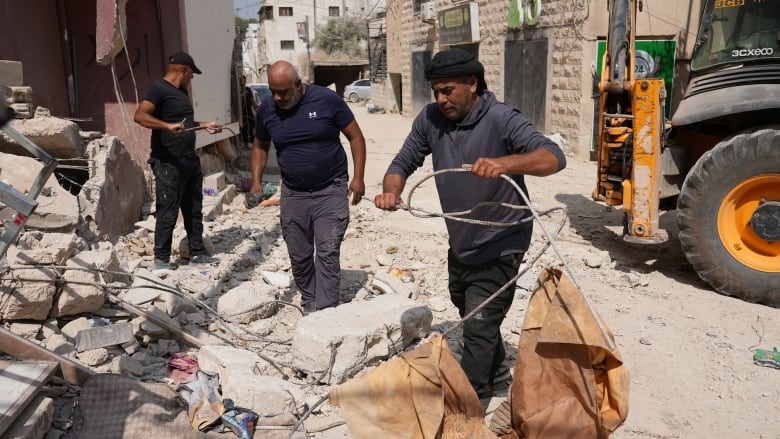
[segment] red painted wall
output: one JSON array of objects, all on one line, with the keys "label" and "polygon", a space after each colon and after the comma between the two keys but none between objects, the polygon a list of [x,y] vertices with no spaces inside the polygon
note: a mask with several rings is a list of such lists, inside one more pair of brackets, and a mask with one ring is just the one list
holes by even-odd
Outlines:
[{"label": "red painted wall", "polygon": [[[4,1],[0,3],[0,59],[22,61],[24,71],[24,82],[33,88],[35,104],[49,108],[54,116],[75,118],[82,129],[105,132],[121,139],[134,159],[142,163],[148,159],[150,132],[134,123],[132,118],[145,86],[151,81],[164,75],[167,55],[182,49],[182,30],[179,2],[154,0],[128,1],[126,9],[127,16],[125,34],[126,48],[116,56],[113,75],[111,66],[98,65],[96,58],[97,2],[114,3],[114,0],[42,0]],[[105,14],[100,20],[114,20],[113,14]],[[69,99],[68,83],[72,83],[73,99]]]},{"label": "red painted wall", "polygon": [[25,0],[23,1],[0,1],[0,59],[5,60],[19,61],[23,63],[24,84],[33,88],[33,99],[35,104],[49,108],[54,116],[65,117],[71,116],[68,106],[68,99],[65,50],[67,46],[61,37],[64,26],[64,18],[58,10],[62,0]]}]

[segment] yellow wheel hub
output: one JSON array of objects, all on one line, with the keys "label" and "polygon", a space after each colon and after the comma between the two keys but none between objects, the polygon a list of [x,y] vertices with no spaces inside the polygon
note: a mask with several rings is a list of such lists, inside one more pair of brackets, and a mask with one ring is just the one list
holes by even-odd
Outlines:
[{"label": "yellow wheel hub", "polygon": [[717,223],[720,238],[727,251],[736,259],[744,265],[759,271],[774,273],[780,273],[780,241],[769,242],[758,235],[751,226],[751,220],[754,214],[764,201],[780,201],[780,175],[773,175],[754,176],[742,182],[733,188],[724,198],[718,210]]}]

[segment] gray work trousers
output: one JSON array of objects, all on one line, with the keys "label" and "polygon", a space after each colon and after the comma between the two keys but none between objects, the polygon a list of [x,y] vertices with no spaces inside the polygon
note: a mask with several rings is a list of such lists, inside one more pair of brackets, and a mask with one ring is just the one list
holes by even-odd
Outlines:
[{"label": "gray work trousers", "polygon": [[325,188],[312,191],[297,191],[282,185],[280,204],[280,219],[283,237],[286,243],[291,263],[293,277],[302,295],[301,302],[302,306],[314,300],[318,309],[338,306],[339,300],[340,274],[340,247],[349,221],[348,190],[348,179],[337,179]]}]

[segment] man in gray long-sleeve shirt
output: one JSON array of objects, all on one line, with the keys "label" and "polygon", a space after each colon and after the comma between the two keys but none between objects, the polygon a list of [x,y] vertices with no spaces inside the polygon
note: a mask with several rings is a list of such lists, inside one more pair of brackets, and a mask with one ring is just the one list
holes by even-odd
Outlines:
[{"label": "man in gray long-sleeve shirt", "polygon": [[[460,49],[449,49],[436,54],[425,72],[437,101],[426,106],[416,118],[403,146],[390,165],[383,180],[383,193],[375,197],[376,208],[394,211],[400,203],[406,179],[422,165],[426,156],[432,154],[434,171],[471,166],[471,173],[459,172],[436,175],[436,185],[444,213],[468,210],[485,201],[524,205],[523,199],[509,183],[498,177],[503,174],[510,176],[527,195],[523,175],[548,176],[565,168],[566,160],[560,148],[540,132],[517,110],[498,101],[484,81],[484,67],[474,56]],[[462,317],[473,310],[516,275],[520,263],[529,246],[533,225],[530,221],[511,227],[491,227],[446,219],[450,248],[448,254],[449,288],[451,299]],[[480,398],[492,397],[495,386],[507,383],[510,376],[503,364],[505,352],[499,328],[513,300],[514,289],[510,288],[463,324],[464,345],[461,365]],[[467,217],[492,222],[511,223],[531,214],[525,210],[493,207],[488,209],[478,209]]]}]

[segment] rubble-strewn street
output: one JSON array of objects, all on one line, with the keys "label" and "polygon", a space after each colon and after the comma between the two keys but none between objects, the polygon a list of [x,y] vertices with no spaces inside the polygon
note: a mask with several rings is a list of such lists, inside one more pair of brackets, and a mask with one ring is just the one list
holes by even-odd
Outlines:
[{"label": "rubble-strewn street", "polygon": [[[365,372],[435,331],[444,332],[459,320],[447,294],[446,258],[447,236],[442,218],[416,218],[406,211],[386,212],[376,209],[371,201],[380,190],[384,172],[413,122],[395,114],[369,114],[364,104],[350,104],[367,139],[366,200],[351,208],[351,220],[342,248],[341,306],[302,317],[279,224],[278,206],[245,208],[242,195],[228,184],[205,198],[223,199],[224,205],[210,204],[204,234],[217,264],[187,264],[183,226],[175,232],[174,255],[180,262],[178,269],[150,272],[153,219],[139,222],[135,231],[110,242],[63,233],[27,231],[9,254],[9,263],[15,268],[3,279],[0,315],[9,330],[99,372],[122,374],[146,382],[175,384],[169,371],[171,359],[196,358],[201,369],[218,373],[223,397],[262,415],[255,437],[287,437],[291,425],[335,385]],[[537,275],[545,264],[560,267],[564,261],[612,331],[632,378],[628,421],[612,436],[619,439],[648,438],[772,438],[780,428],[780,371],[752,363],[753,348],[770,349],[780,343],[780,310],[717,295],[698,279],[684,258],[671,229],[669,242],[646,248],[621,241],[621,212],[590,201],[595,165],[570,156],[567,169],[552,177],[527,179],[534,207],[539,211],[563,206],[568,213],[552,212],[543,222],[545,230],[554,233],[561,221],[567,221],[555,243],[563,259],[551,248],[532,264],[544,242],[540,226],[526,260],[530,271],[518,281],[515,300],[502,329],[512,361],[525,309]],[[310,414],[302,425],[314,438],[349,437],[340,409],[325,402]],[[79,387],[62,385],[52,391],[57,400],[51,438],[73,428],[70,407]],[[438,203],[432,179],[420,185],[411,205],[437,213]],[[487,420],[507,393],[501,392],[489,402]],[[433,171],[427,165],[409,180],[410,187]],[[458,330],[448,337],[451,349],[458,355]],[[674,227],[674,211],[663,215],[662,225]],[[227,178],[240,186],[241,174]],[[53,266],[64,266],[57,275]]]}]

